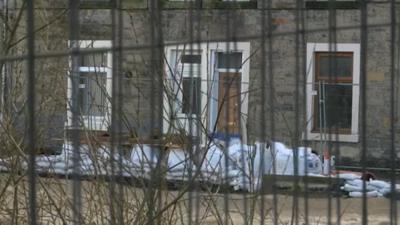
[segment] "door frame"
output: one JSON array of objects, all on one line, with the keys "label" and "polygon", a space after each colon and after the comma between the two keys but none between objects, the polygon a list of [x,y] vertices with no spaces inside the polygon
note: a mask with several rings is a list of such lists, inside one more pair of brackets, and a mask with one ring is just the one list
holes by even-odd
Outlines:
[{"label": "door frame", "polygon": [[[250,42],[213,42],[211,43],[204,43],[189,45],[180,44],[178,45],[166,43],[165,54],[166,61],[170,59],[171,51],[182,50],[186,49],[201,50],[201,91],[200,118],[196,118],[197,121],[201,122],[202,126],[198,127],[201,144],[206,144],[210,138],[214,138],[216,123],[216,115],[215,111],[218,106],[218,102],[216,102],[216,93],[218,93],[218,73],[224,70],[219,69],[217,72],[216,63],[216,53],[221,52],[227,52],[238,51],[242,53],[242,68],[239,70],[225,69],[224,71],[239,72],[241,73],[241,82],[240,89],[241,91],[240,124],[242,134],[241,139],[245,144],[247,141],[247,129],[248,107],[249,67],[250,69]],[[164,91],[163,102],[163,133],[174,132],[169,129],[171,125],[169,120],[174,112],[174,106],[170,104],[172,100]],[[172,75],[166,62],[165,65],[164,83],[166,87],[170,86],[169,80]]]},{"label": "door frame", "polygon": [[[241,131],[240,122],[240,114],[234,115],[233,114],[233,118],[239,116],[239,118],[235,118],[237,119],[239,123],[238,130],[237,132],[233,132],[229,131],[226,134],[226,128],[223,128],[223,130],[220,130],[220,123],[228,123],[231,121],[229,121],[232,115],[230,111],[228,113],[228,117],[227,121],[220,121],[225,118],[225,114],[226,112],[222,109],[221,111],[221,104],[225,104],[220,102],[221,101],[221,97],[227,97],[228,101],[231,99],[231,93],[225,89],[221,90],[221,86],[223,86],[222,82],[226,82],[221,78],[222,76],[220,75],[226,76],[230,76],[234,78],[234,79],[238,79],[239,78],[238,94],[240,97],[241,93],[240,85],[242,76],[241,72],[235,72],[219,72],[218,97],[217,95],[219,117],[217,114],[218,120],[217,122],[216,120],[217,125],[214,137],[221,139],[236,137],[237,138],[241,137],[240,132]],[[229,103],[232,104],[236,104],[238,100],[240,101],[240,105],[242,104],[240,98],[240,100],[236,97],[234,97],[233,102]],[[236,89],[236,85],[234,84],[228,87],[229,89],[232,88]],[[228,96],[221,96],[221,94],[225,94],[228,93]],[[235,114],[239,112],[234,112]],[[223,106],[226,107],[227,105]],[[229,106],[228,111],[230,108]],[[220,91],[225,91],[223,92]],[[224,125],[227,126],[226,124]]]}]

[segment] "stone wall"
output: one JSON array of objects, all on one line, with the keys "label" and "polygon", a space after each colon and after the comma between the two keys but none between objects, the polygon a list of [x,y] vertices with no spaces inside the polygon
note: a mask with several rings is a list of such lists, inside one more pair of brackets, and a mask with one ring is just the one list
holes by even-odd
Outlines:
[{"label": "stone wall", "polygon": [[[329,23],[329,10],[304,9],[304,37],[295,26],[300,24],[297,13],[296,0],[272,0],[271,11],[263,11],[261,1],[257,2],[230,4],[207,0],[197,4],[162,1],[161,22],[160,29],[155,29],[157,37],[162,37],[163,43],[172,43],[189,42],[195,39],[204,42],[211,41],[236,40],[251,42],[249,115],[248,120],[249,142],[262,139],[262,133],[268,140],[273,136],[275,140],[284,142],[289,145],[295,144],[297,138],[304,144],[302,137],[304,129],[304,98],[303,91],[305,42],[324,42],[335,41],[339,43],[361,43],[361,17],[359,8],[335,10],[337,31],[333,34],[328,31]],[[123,99],[123,132],[148,137],[161,129],[160,98],[161,93],[156,82],[163,76],[162,66],[151,60],[155,53],[145,46],[151,46],[152,24],[157,24],[146,0],[122,1],[122,35],[123,49],[120,73],[122,84],[120,91]],[[370,160],[378,165],[389,159],[390,143],[390,37],[390,5],[385,1],[376,1],[368,4],[367,73],[360,76],[367,78],[367,112],[366,131],[367,153]],[[110,9],[105,6],[102,10],[86,4],[80,11],[80,39],[111,40],[113,27]],[[48,49],[38,49],[38,54],[55,51],[61,52],[67,50],[67,44],[69,28],[67,13],[56,24],[38,33],[38,38],[41,34],[48,35],[45,43],[57,43],[46,45]],[[353,162],[360,162],[361,143],[333,143],[331,149],[340,149],[340,156]],[[43,5],[35,12],[39,15],[51,11],[55,14],[63,11],[63,1],[43,1]],[[270,87],[269,78],[272,74],[274,82],[274,96],[273,100],[274,118],[270,115]],[[262,40],[262,31],[272,31],[272,48],[268,47],[269,39]],[[51,71],[52,59],[45,59],[39,70]],[[49,119],[49,124],[56,124],[57,129],[62,128],[66,116],[58,116],[57,123]],[[50,99],[47,104],[62,104],[62,98]],[[319,150],[320,146],[318,140],[306,143]],[[57,76],[66,77],[67,67],[61,72],[57,72]],[[189,10],[190,6],[201,8],[195,11]],[[268,12],[271,12],[271,21],[267,21]],[[163,46],[154,52],[163,52]],[[296,57],[296,42],[298,46],[298,57]],[[400,143],[396,140],[396,148],[400,148]],[[67,64],[67,58],[63,57],[62,62]],[[272,54],[270,66],[268,54]],[[56,90],[64,90],[61,84]],[[272,121],[274,125],[273,135],[271,131]],[[261,50],[264,40],[265,50]],[[265,27],[261,27],[265,18]],[[300,102],[296,107],[296,98]],[[62,115],[62,109],[56,115]],[[359,132],[362,128],[360,119]],[[266,91],[262,97],[262,89]],[[396,128],[396,135],[400,133]]]}]

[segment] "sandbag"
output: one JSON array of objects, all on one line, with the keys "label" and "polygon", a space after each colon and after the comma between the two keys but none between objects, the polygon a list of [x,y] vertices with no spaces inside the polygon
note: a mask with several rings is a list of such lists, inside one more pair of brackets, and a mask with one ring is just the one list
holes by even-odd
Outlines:
[{"label": "sandbag", "polygon": [[[184,150],[180,149],[174,149],[169,151],[167,165],[167,172],[166,176],[167,180],[178,180],[185,181],[194,176],[196,171],[195,169],[196,169],[195,165],[190,161],[189,156]],[[189,170],[189,168],[190,167],[193,169]]]},{"label": "sandbag", "polygon": [[[371,191],[366,193],[366,197],[381,197],[382,195],[377,191]],[[349,192],[349,197],[363,197],[363,192],[353,191],[355,192]]]},{"label": "sandbag", "polygon": [[353,173],[339,173],[337,176],[340,178],[347,180],[350,180],[361,179],[361,176],[359,175],[357,175]]},{"label": "sandbag", "polygon": [[148,145],[135,145],[132,150],[131,155],[131,163],[135,166],[141,168],[148,168],[155,167],[159,160],[159,153],[158,149],[152,148]]},{"label": "sandbag", "polygon": [[391,186],[390,183],[384,181],[378,180],[372,180],[368,183],[371,185],[378,188],[379,189],[389,188],[389,190]]}]

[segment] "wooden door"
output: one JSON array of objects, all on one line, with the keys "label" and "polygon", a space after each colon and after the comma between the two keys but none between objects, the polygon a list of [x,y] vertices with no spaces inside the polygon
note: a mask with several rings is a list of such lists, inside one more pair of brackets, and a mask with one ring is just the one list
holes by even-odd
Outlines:
[{"label": "wooden door", "polygon": [[241,79],[241,73],[219,73],[219,81],[218,102],[217,129],[218,133],[239,134],[240,130],[240,113],[241,105],[240,107]]}]

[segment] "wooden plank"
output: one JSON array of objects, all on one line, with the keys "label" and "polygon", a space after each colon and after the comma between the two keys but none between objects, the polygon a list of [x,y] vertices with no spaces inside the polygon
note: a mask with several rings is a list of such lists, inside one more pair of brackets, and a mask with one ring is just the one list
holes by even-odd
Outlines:
[{"label": "wooden plank", "polygon": [[[324,177],[314,177],[308,176],[307,178],[304,176],[299,176],[279,175],[275,175],[275,177],[271,175],[267,175],[263,177],[263,185],[262,189],[263,193],[268,194],[272,194],[275,186],[275,191],[278,193],[288,193],[292,192],[296,190],[301,193],[303,193],[306,191],[310,193],[324,193],[328,191],[339,191],[339,187],[344,183],[344,179],[340,179],[331,177],[332,178]],[[297,186],[294,185],[297,178]]]}]

